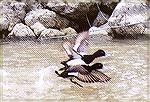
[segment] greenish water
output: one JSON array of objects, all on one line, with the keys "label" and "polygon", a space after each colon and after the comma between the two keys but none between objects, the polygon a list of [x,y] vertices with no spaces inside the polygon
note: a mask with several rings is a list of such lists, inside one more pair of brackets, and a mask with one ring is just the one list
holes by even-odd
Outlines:
[{"label": "greenish water", "polygon": [[126,102],[130,101],[133,102],[140,101],[144,102],[149,99],[149,67],[148,44],[148,40],[115,40],[107,39],[103,40],[96,36],[91,39],[89,49],[88,48],[89,53],[93,53],[96,49],[102,49],[106,51],[107,55],[106,57],[96,59],[93,63],[96,62],[100,62],[104,64],[104,68],[101,71],[112,78],[110,82],[104,84],[102,83],[95,83],[89,84],[78,82],[84,86],[84,88],[81,88],[75,85],[68,80],[59,77],[53,72],[59,68],[63,67],[60,62],[67,59],[67,57],[64,52],[61,45],[63,41],[50,42],[44,43],[28,41],[16,42],[5,42],[1,47],[3,50],[3,69],[1,69],[1,76],[3,79],[0,84],[2,93],[1,94],[4,102],[15,102],[13,101],[19,102],[28,101],[35,102],[39,101],[40,102],[58,102],[56,101],[64,102],[68,101],[81,102],[79,101],[88,102],[98,102],[102,101],[109,102],[107,101],[113,102],[117,102],[121,101]]}]

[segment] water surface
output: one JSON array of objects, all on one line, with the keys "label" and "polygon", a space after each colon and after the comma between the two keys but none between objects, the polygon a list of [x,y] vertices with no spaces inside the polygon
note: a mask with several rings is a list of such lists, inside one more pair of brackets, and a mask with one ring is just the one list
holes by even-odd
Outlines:
[{"label": "water surface", "polygon": [[53,72],[64,66],[59,63],[68,58],[65,54],[61,45],[63,41],[50,41],[46,43],[36,42],[31,41],[11,42],[5,42],[1,47],[3,50],[3,69],[1,69],[1,75],[3,78],[0,84],[1,88],[3,101],[11,102],[15,100],[16,101],[21,101],[23,100],[35,102],[36,101],[44,102],[59,101],[70,101],[74,100],[75,102],[82,101],[88,102],[111,101],[113,102],[126,100],[124,102],[131,101],[136,101],[138,100],[143,101],[148,99],[149,93],[149,81],[148,56],[148,40],[115,40],[107,39],[103,40],[97,36],[92,38],[91,38],[89,47],[88,52],[92,54],[95,50],[102,49],[108,53],[106,57],[96,59],[93,63],[96,62],[101,62],[105,66],[101,71],[112,78],[110,82],[106,83],[99,83],[87,84],[80,82],[78,82],[84,86],[84,88],[79,88],[81,87],[75,85],[68,80],[59,77]]}]

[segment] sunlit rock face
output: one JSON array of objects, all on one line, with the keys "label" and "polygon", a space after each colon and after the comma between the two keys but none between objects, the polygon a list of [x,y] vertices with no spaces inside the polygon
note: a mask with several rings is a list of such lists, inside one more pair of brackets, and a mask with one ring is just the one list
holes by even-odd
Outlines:
[{"label": "sunlit rock face", "polygon": [[15,26],[11,32],[8,36],[8,38],[14,38],[12,39],[16,38],[21,39],[27,38],[28,40],[30,37],[35,38],[36,37],[34,33],[28,26],[21,23],[16,24]]},{"label": "sunlit rock face", "polygon": [[11,31],[16,24],[21,22],[24,18],[26,14],[25,7],[26,9],[26,7],[25,3],[17,2],[13,3],[9,2],[5,3],[3,5],[2,11],[4,20],[6,20],[3,22],[8,21],[5,23],[9,22],[8,30]]},{"label": "sunlit rock face", "polygon": [[132,1],[126,0],[122,0],[116,7],[108,21],[108,24],[113,27],[114,26],[119,26],[121,27],[112,28],[112,30],[113,34],[110,36],[117,37],[130,37],[128,38],[134,37],[134,38],[138,35],[143,34],[147,28],[148,26],[149,15],[148,15],[150,12],[150,7],[148,6],[146,1],[142,0],[136,0]]},{"label": "sunlit rock face", "polygon": [[[105,34],[107,34],[115,38],[138,38],[140,36],[145,34],[146,36],[147,37],[149,30],[150,32],[149,27],[150,29],[149,25],[150,15],[149,17],[150,11],[150,6],[148,4],[150,3],[145,0],[133,0],[135,1],[127,0],[122,0],[115,8],[108,20],[105,20],[108,22],[104,24],[97,28],[95,26],[94,30],[93,27],[89,30],[91,31],[93,28],[93,31],[94,31],[101,34],[102,33],[104,33],[101,31],[105,31]],[[100,17],[103,17],[103,19],[105,15],[104,15]]]}]

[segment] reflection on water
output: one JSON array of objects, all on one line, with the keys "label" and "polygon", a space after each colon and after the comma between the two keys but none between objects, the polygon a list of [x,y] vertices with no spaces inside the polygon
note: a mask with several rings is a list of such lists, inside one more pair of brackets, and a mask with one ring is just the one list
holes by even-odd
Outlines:
[{"label": "reflection on water", "polygon": [[93,37],[90,42],[89,53],[92,53],[99,48],[105,50],[108,56],[101,58],[96,59],[95,62],[100,62],[104,64],[104,68],[102,70],[104,73],[112,78],[110,82],[104,84],[100,83],[95,83],[89,84],[78,82],[84,86],[84,88],[81,88],[75,85],[68,80],[59,77],[53,72],[64,66],[59,63],[68,58],[63,51],[61,44],[63,42],[59,41],[46,43],[30,42],[32,41],[24,42],[26,41],[20,42],[13,42],[6,44],[2,44],[3,50],[3,69],[0,70],[2,77],[3,75],[3,80],[0,84],[2,88],[2,96],[5,101],[10,101],[20,99],[28,100],[32,101],[36,100],[41,99],[41,102],[48,102],[51,100],[55,101],[74,100],[79,101],[81,98],[85,101],[95,102],[99,102],[101,98],[101,100],[110,101],[110,100],[114,102],[122,100],[139,100],[148,99],[148,94],[149,96],[148,89],[148,70],[149,72],[148,65],[148,41],[144,40],[108,40],[104,41],[100,40],[96,37]]}]

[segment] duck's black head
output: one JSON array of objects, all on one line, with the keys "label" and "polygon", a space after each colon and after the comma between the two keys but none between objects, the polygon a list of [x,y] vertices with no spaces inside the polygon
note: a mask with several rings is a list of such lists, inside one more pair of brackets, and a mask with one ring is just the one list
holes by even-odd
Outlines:
[{"label": "duck's black head", "polygon": [[91,66],[91,67],[93,70],[98,69],[102,69],[103,65],[104,64],[98,63],[96,63]]},{"label": "duck's black head", "polygon": [[101,57],[106,55],[104,51],[103,50],[100,50],[96,51],[93,55],[96,57]]}]

